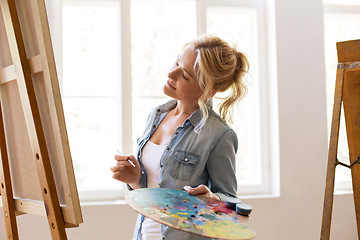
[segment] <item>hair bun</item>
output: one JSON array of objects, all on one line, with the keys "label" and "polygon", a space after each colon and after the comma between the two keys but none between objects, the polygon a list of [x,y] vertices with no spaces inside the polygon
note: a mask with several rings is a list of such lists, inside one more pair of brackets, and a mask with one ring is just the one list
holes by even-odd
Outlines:
[{"label": "hair bun", "polygon": [[245,55],[241,52],[234,49],[234,52],[236,56],[236,62],[237,60],[236,68],[237,74],[238,72],[242,72],[244,73],[248,72],[249,64],[247,59]]}]

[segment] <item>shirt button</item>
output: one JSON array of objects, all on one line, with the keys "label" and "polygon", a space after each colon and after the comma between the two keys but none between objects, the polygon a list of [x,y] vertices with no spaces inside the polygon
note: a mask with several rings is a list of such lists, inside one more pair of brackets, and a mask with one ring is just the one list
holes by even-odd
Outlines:
[{"label": "shirt button", "polygon": [[175,135],[179,134],[177,133],[179,132],[175,132]]},{"label": "shirt button", "polygon": [[141,174],[144,175],[144,171],[142,171]]},{"label": "shirt button", "polygon": [[184,161],[187,162],[188,162],[188,158],[185,158]]},{"label": "shirt button", "polygon": [[163,166],[161,163],[160,167],[162,168]]},{"label": "shirt button", "polygon": [[157,111],[159,114],[161,110],[159,109],[157,109]]},{"label": "shirt button", "polygon": [[169,150],[171,148],[167,147],[166,149]]},{"label": "shirt button", "polygon": [[151,126],[154,128],[156,128],[156,125]]}]

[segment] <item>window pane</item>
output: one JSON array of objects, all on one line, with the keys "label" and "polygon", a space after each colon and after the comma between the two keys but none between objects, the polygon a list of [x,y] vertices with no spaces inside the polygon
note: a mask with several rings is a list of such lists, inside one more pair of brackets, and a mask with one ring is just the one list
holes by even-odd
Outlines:
[{"label": "window pane", "polygon": [[[150,110],[168,99],[162,92],[162,86],[166,82],[168,71],[175,61],[183,46],[189,41],[196,37],[196,6],[195,1],[158,1],[148,0],[144,1],[134,0],[131,4],[131,54],[132,62],[131,66],[132,86],[133,126],[133,143],[141,135]],[[133,146],[134,152],[136,146]]]},{"label": "window pane", "polygon": [[62,88],[65,116],[77,183],[81,196],[84,191],[119,189],[124,185],[111,178],[112,174],[109,167],[116,162],[112,159],[119,144],[120,128],[120,102],[119,98],[120,90],[120,25],[120,5],[118,1],[65,1],[63,8],[63,75]]},{"label": "window pane", "polygon": [[230,7],[207,7],[207,33],[214,34],[229,42],[237,45],[239,50],[246,54],[250,63],[250,73],[248,77],[249,87],[248,94],[235,110],[233,116],[233,122],[232,126],[238,135],[239,143],[239,148],[237,156],[237,172],[239,185],[258,185],[262,183],[261,143],[260,139],[260,122],[259,89],[257,49],[258,43],[257,35],[256,10],[250,8]]},{"label": "window pane", "polygon": [[[360,38],[360,14],[335,14],[325,14],[325,49],[326,71],[327,108],[328,130],[330,134],[331,127],[332,115],[334,96],[336,75],[337,63],[337,59],[336,42]],[[349,164],[349,157],[346,133],[344,115],[342,111],[341,116],[338,150],[338,159],[343,162]],[[342,167],[336,167],[336,182],[335,189],[339,186],[344,186],[344,182],[349,183],[344,187],[351,190],[351,173],[349,169]]]},{"label": "window pane", "polygon": [[91,4],[87,1],[86,5],[65,5],[63,9],[63,55],[64,59],[63,64],[64,75],[63,90],[63,95],[80,96],[116,96],[118,93],[120,70],[120,29],[119,8],[116,3],[111,4]]},{"label": "window pane", "polygon": [[80,191],[89,190],[102,190],[118,188],[119,183],[111,178],[110,166],[114,164],[113,158],[115,154],[116,144],[118,141],[119,121],[114,110],[118,108],[118,100],[115,98],[64,98],[64,106],[71,152],[75,168],[77,184]]}]

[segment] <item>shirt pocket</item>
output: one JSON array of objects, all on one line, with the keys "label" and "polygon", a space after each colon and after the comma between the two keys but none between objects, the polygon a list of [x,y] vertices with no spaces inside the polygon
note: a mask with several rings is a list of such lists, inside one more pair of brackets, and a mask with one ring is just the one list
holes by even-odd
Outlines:
[{"label": "shirt pocket", "polygon": [[171,168],[170,175],[174,178],[181,181],[189,181],[192,177],[195,170],[197,164],[200,160],[201,156],[199,155],[180,150],[177,150],[174,155],[174,161]]}]

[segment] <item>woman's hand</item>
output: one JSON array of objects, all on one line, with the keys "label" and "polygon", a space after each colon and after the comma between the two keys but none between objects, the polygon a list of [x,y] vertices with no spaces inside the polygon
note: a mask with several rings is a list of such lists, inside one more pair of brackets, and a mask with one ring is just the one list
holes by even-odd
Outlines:
[{"label": "woman's hand", "polygon": [[[135,187],[132,186],[138,186],[136,188],[140,187],[139,186],[140,178],[140,167],[138,162],[134,156],[132,155],[122,155],[116,154],[114,158],[117,162],[116,166],[111,166],[111,170],[113,173],[112,179],[113,178],[128,184],[133,188]],[[135,167],[128,162],[128,158],[135,166]]]},{"label": "woman's hand", "polygon": [[220,198],[216,195],[210,191],[210,190],[207,186],[203,185],[200,185],[194,188],[190,188],[189,190],[187,190],[190,195],[204,196],[207,197],[212,198],[218,200],[220,200]]}]

